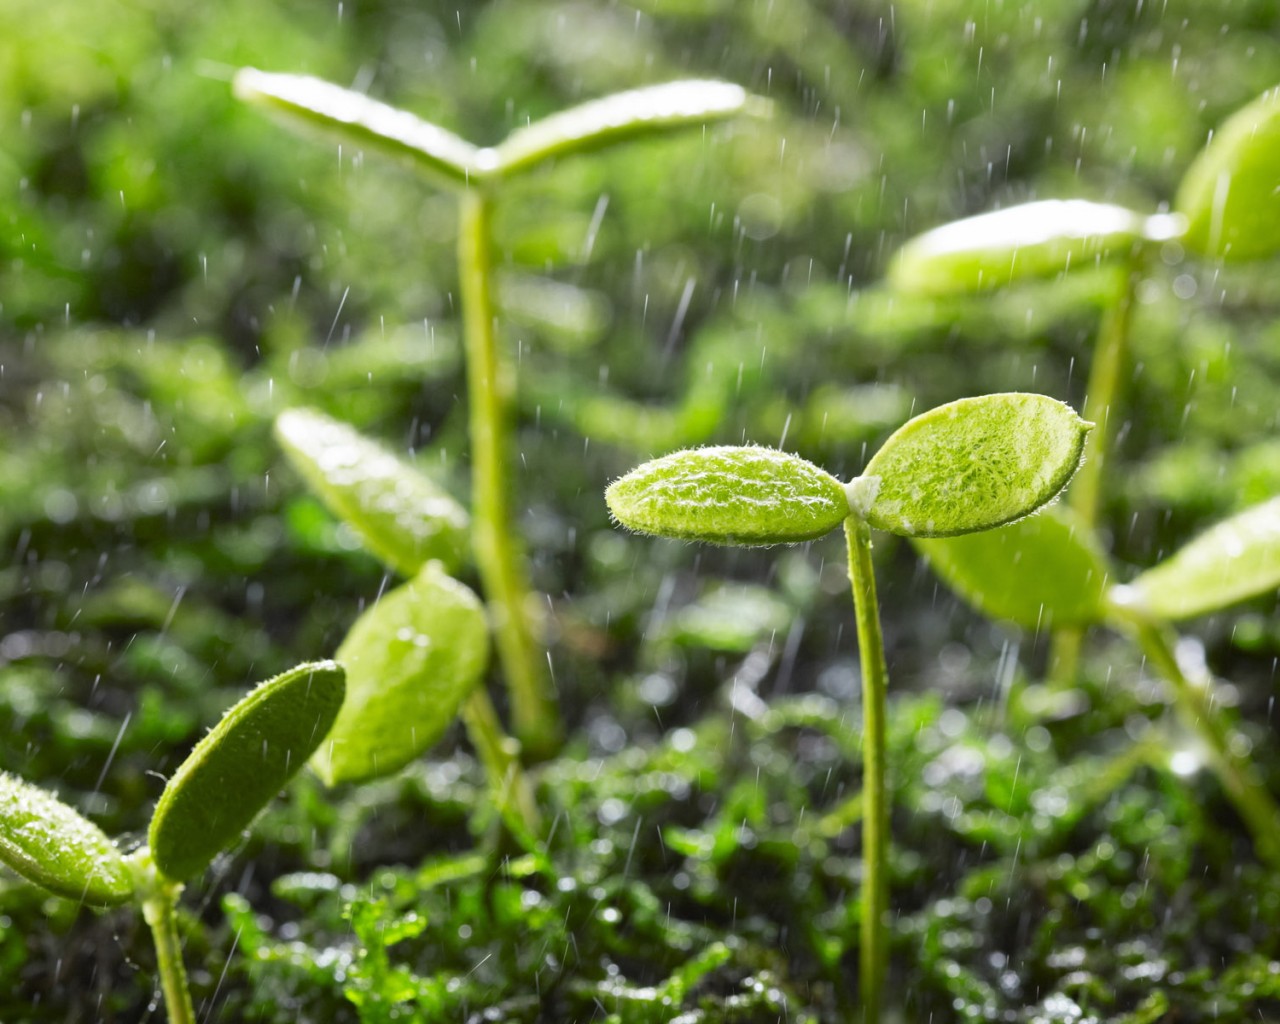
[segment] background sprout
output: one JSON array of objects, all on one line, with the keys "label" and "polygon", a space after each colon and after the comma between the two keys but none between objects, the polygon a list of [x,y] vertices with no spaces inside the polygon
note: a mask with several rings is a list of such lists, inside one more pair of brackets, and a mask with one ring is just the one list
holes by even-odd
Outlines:
[{"label": "background sprout", "polygon": [[275,433],[291,463],[326,506],[355,532],[370,551],[411,581],[381,597],[351,628],[335,656],[348,670],[348,696],[327,744],[313,757],[313,766],[327,785],[368,780],[396,772],[435,744],[459,711],[488,776],[498,806],[517,835],[527,838],[539,832],[537,807],[518,762],[516,744],[507,737],[481,683],[489,658],[489,628],[481,603],[471,590],[446,572],[465,562],[466,511],[424,474],[356,430],[313,410],[293,409],[277,416]]},{"label": "background sprout", "polygon": [[310,409],[291,409],[276,417],[275,436],[306,483],[340,518],[351,524],[374,554],[402,575],[411,576],[428,560],[437,560],[449,571],[455,571],[468,562],[470,519],[465,509],[431,479],[347,425]]},{"label": "background sprout", "polygon": [[746,113],[767,113],[770,104],[727,82],[683,81],[634,90],[587,103],[516,131],[496,147],[480,149],[438,126],[359,94],[313,78],[242,69],[233,83],[237,96],[279,112],[304,126],[323,129],[359,146],[376,148],[408,160],[437,182],[460,192],[458,260],[468,384],[472,473],[473,548],[490,610],[499,656],[510,692],[515,733],[533,756],[548,755],[559,745],[561,731],[530,615],[529,582],[512,520],[510,487],[511,385],[506,361],[497,346],[491,230],[493,208],[504,184],[554,160],[645,136],[699,126]]},{"label": "background sprout", "polygon": [[[1280,103],[1273,88],[1226,120],[1181,179],[1172,215],[1145,216],[1123,207],[1080,200],[1045,200],[963,219],[924,233],[902,246],[886,278],[894,292],[935,297],[972,294],[1035,277],[1053,277],[1106,261],[1115,262],[1124,278],[1100,325],[1084,399],[1083,416],[1101,425],[1089,438],[1085,461],[1067,498],[1087,529],[1097,525],[1102,485],[1126,362],[1135,283],[1144,273],[1152,249],[1174,240],[1204,258],[1239,261],[1269,257],[1280,249],[1280,200],[1274,186],[1280,171]],[[1082,635],[1075,629],[1057,632],[1051,664],[1059,679],[1074,677]]]},{"label": "background sprout", "polygon": [[872,527],[908,537],[980,531],[1027,516],[1057,496],[1079,464],[1089,425],[1064,404],[1040,395],[1006,394],[954,401],[913,419],[892,435],[872,459],[863,475],[842,486],[834,477],[797,456],[756,447],[691,449],[646,463],[609,486],[605,496],[612,515],[627,528],[666,537],[724,544],[774,544],[810,540],[844,522],[863,681],[863,913],[861,923],[861,985],[864,1021],[879,1021],[887,963],[887,870],[888,818],[885,745],[887,674],[871,554]]},{"label": "background sprout", "polygon": [[[1036,201],[970,217],[929,230],[906,243],[895,256],[885,279],[888,286],[898,293],[944,297],[967,294],[1009,286],[1023,280],[1055,276],[1108,261],[1125,262],[1144,241],[1151,219],[1125,207],[1080,199]],[[1156,229],[1167,218],[1156,219]]]},{"label": "background sprout", "polygon": [[1132,635],[1157,671],[1171,685],[1179,714],[1207,746],[1211,766],[1252,835],[1259,857],[1272,866],[1280,866],[1280,811],[1251,761],[1232,740],[1234,732],[1214,698],[1212,678],[1202,669],[1187,670],[1177,659],[1169,622],[1214,612],[1280,586],[1280,498],[1275,498],[1219,523],[1156,566],[1140,574],[1126,586],[1112,583],[1116,575],[1094,532],[1060,509],[985,535],[939,539],[920,539],[915,542],[940,578],[982,612],[1035,630],[1047,625],[1105,625]]},{"label": "background sprout", "polygon": [[482,607],[470,589],[446,575],[437,563],[429,563],[407,583],[385,594],[355,622],[334,656],[348,671],[348,698],[328,740],[312,760],[325,784],[372,779],[397,771],[435,743],[453,720],[462,702],[480,681],[488,660],[488,637]]},{"label": "background sprout", "polygon": [[1200,256],[1227,261],[1242,261],[1270,257],[1280,249],[1280,198],[1276,191],[1276,182],[1280,177],[1280,86],[1268,90],[1224,121],[1186,172],[1177,193],[1175,207],[1187,220],[1183,242]]},{"label": "background sprout", "polygon": [[0,860],[32,882],[60,896],[101,907],[132,901],[139,906],[152,932],[169,1019],[175,1024],[194,1024],[196,1018],[181,957],[174,909],[184,881],[204,870],[215,855],[232,846],[272,798],[299,771],[327,734],[344,699],[344,672],[334,661],[303,664],[263,683],[229,709],[216,727],[199,743],[166,784],[148,828],[148,844],[125,858],[99,828],[50,794],[12,776],[0,774]]}]

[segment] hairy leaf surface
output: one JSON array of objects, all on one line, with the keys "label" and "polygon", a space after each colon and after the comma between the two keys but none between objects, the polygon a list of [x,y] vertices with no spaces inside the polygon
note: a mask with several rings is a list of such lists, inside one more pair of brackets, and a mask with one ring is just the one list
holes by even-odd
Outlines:
[{"label": "hairy leaf surface", "polygon": [[646,463],[613,483],[606,491],[606,501],[616,520],[633,530],[672,538],[741,545],[763,545],[800,542],[820,537],[839,526],[850,510],[843,486],[825,471],[794,455],[768,448],[727,446],[685,450]]},{"label": "hairy leaf surface", "polygon": [[149,842],[156,867],[171,880],[183,880],[200,873],[217,854],[232,845],[266,805],[302,767],[324,739],[336,717],[344,695],[344,673],[341,665],[328,661],[300,665],[259,685],[227,711],[221,721],[201,740],[171,778],[159,800],[149,828]]},{"label": "hairy leaf surface", "polygon": [[1081,462],[1085,438],[1091,426],[1066,405],[1043,395],[1008,393],[958,400],[915,417],[893,434],[868,464],[862,477],[849,486],[859,495],[853,504],[871,526],[888,532],[917,537],[947,536],[989,529],[1022,518],[1053,499],[1063,489]]},{"label": "hairy leaf surface", "polygon": [[98,827],[50,793],[11,775],[0,773],[0,861],[27,879],[60,896],[98,906],[110,906],[126,902],[133,893],[133,882],[127,867],[115,845]]}]

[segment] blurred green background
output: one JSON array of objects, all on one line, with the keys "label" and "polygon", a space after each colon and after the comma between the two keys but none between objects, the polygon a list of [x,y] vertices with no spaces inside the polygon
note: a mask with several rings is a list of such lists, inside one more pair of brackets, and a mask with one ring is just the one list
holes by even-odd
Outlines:
[{"label": "blurred green background", "polygon": [[[614,2],[343,0],[339,3],[7,0],[0,7],[0,545],[0,768],[56,787],[114,833],[140,829],[164,773],[243,688],[301,659],[329,655],[360,608],[385,585],[381,570],[302,488],[270,441],[271,416],[292,404],[314,404],[382,438],[465,497],[465,408],[456,341],[455,203],[401,167],[291,134],[230,97],[229,77],[238,66],[311,73],[360,89],[485,144],[533,118],[619,89],[681,77],[726,77],[776,101],[776,117],[568,161],[528,180],[503,199],[496,224],[504,344],[518,368],[520,525],[550,610],[557,678],[583,749],[608,749],[609,727],[634,740],[696,719],[731,655],[775,634],[790,652],[768,686],[804,692],[849,653],[838,544],[768,556],[638,542],[611,529],[601,496],[604,484],[642,459],[685,444],[750,441],[789,447],[848,477],[909,413],[961,396],[1001,390],[1037,390],[1079,404],[1107,279],[1087,273],[964,302],[903,302],[876,287],[895,248],[914,233],[961,216],[1035,198],[1083,197],[1160,211],[1215,124],[1280,78],[1280,5],[1272,0],[649,0]],[[1280,281],[1275,265],[1199,266],[1171,247],[1139,292],[1126,411],[1107,481],[1105,522],[1122,561],[1146,566],[1216,517],[1280,492]],[[943,596],[907,548],[882,543],[891,662],[903,688],[975,696],[1009,641]],[[1218,665],[1240,673],[1246,707],[1268,713],[1280,641],[1273,600],[1199,627]],[[0,958],[22,977],[14,1006],[77,1005],[6,916]],[[288,856],[315,861],[304,827],[267,829]],[[133,955],[124,939],[107,952],[96,985]]]}]

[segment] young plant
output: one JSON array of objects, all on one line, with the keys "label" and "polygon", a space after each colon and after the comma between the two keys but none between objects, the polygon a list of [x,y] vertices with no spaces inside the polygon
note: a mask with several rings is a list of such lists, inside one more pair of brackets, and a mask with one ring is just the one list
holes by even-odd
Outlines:
[{"label": "young plant", "polygon": [[885,442],[860,476],[844,484],[809,462],[777,450],[754,447],[720,447],[686,450],[646,463],[610,485],[605,498],[615,519],[631,529],[660,536],[730,545],[766,545],[813,540],[844,524],[863,680],[863,914],[861,924],[861,990],[865,1022],[878,1021],[887,965],[887,865],[888,811],[885,778],[885,728],[887,675],[871,554],[872,528],[908,537],[939,537],[989,530],[1029,515],[1059,495],[1079,465],[1090,426],[1064,404],[1040,395],[1000,394],[952,402],[908,421]]},{"label": "young plant", "polygon": [[15,777],[0,772],[0,861],[32,882],[57,895],[98,908],[132,903],[140,908],[153,936],[164,999],[171,1024],[194,1024],[196,1018],[181,956],[175,909],[185,881],[203,872],[216,855],[234,845],[259,813],[322,744],[342,705],[345,691],[343,667],[331,661],[303,664],[260,685],[226,712],[220,723],[198,743],[167,783],[151,818],[146,845],[126,855],[95,825],[48,792]]},{"label": "young plant", "polygon": [[[1126,368],[1135,288],[1160,247],[1176,241],[1194,255],[1210,260],[1239,261],[1270,257],[1280,251],[1280,199],[1274,188],[1280,173],[1280,88],[1269,90],[1231,117],[1213,136],[1183,176],[1171,214],[1145,215],[1123,207],[1076,199],[1033,202],[956,221],[924,233],[902,246],[886,278],[890,289],[901,294],[940,297],[972,295],[1035,278],[1053,278],[1106,262],[1117,267],[1116,289],[1098,330],[1085,393],[1083,415],[1100,425],[1090,436],[1085,459],[1066,500],[1086,528],[1097,527],[1102,488]],[[1060,679],[1073,678],[1082,636],[1077,628],[1056,633],[1051,664]]]},{"label": "young plant", "polygon": [[349,426],[312,410],[293,408],[276,417],[276,436],[290,461],[320,500],[358,535],[369,550],[410,581],[384,595],[356,621],[334,656],[347,669],[347,697],[327,745],[313,757],[313,765],[326,785],[366,781],[398,770],[433,746],[459,712],[487,774],[499,809],[515,834],[527,840],[541,831],[537,808],[518,759],[518,746],[506,736],[482,683],[489,659],[489,628],[480,601],[470,589],[449,574],[465,562],[469,518],[465,510],[426,475]]},{"label": "young plant", "polygon": [[915,541],[935,571],[950,586],[983,613],[1033,629],[1049,626],[1106,626],[1132,635],[1157,673],[1171,685],[1177,711],[1203,743],[1211,767],[1252,835],[1259,858],[1280,869],[1280,809],[1272,798],[1215,699],[1212,676],[1200,666],[1189,669],[1178,660],[1171,623],[1217,611],[1280,586],[1280,498],[1274,498],[1219,523],[1155,567],[1142,572],[1127,585],[1113,584],[1116,573],[1095,533],[1069,512],[1053,508],[1044,515],[978,536]]},{"label": "young plant", "polygon": [[493,288],[492,219],[494,207],[510,183],[555,160],[646,136],[701,126],[744,113],[768,111],[768,104],[735,85],[716,81],[679,81],[617,94],[554,115],[515,131],[496,147],[479,148],[443,128],[349,90],[309,77],[242,69],[235,78],[235,95],[280,113],[303,126],[317,128],[363,148],[378,149],[409,162],[437,184],[454,189],[460,201],[458,260],[468,387],[472,474],[473,550],[490,609],[498,653],[510,692],[515,733],[532,756],[546,756],[559,745],[561,730],[531,617],[530,587],[511,512],[510,475],[511,373],[497,343]]}]

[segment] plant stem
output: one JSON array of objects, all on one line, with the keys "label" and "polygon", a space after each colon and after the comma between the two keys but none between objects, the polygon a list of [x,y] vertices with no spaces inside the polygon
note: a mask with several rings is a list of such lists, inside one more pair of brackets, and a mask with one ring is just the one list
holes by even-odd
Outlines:
[{"label": "plant stem", "polygon": [[475,748],[495,793],[499,809],[504,819],[527,847],[541,834],[541,821],[529,782],[519,761],[519,744],[503,733],[500,721],[486,691],[478,686],[462,705],[461,714],[470,739]]},{"label": "plant stem", "polygon": [[152,932],[163,993],[170,1024],[194,1024],[195,1016],[176,926],[176,900],[182,889],[181,885],[156,877],[142,905],[143,915]]},{"label": "plant stem", "polygon": [[1256,853],[1263,862],[1274,869],[1280,868],[1280,811],[1253,764],[1232,743],[1234,731],[1215,706],[1212,680],[1208,673],[1197,679],[1189,678],[1177,661],[1170,629],[1148,620],[1134,624],[1138,642],[1155,669],[1173,688],[1177,708],[1187,725],[1195,731],[1207,748],[1211,765],[1230,800],[1252,834]]},{"label": "plant stem", "polygon": [[[1123,279],[1117,299],[1105,310],[1099,329],[1083,405],[1083,418],[1097,424],[1086,438],[1082,465],[1071,482],[1066,502],[1087,529],[1096,529],[1101,499],[1101,483],[1110,449],[1110,441],[1127,355],[1135,287],[1140,271],[1135,258],[1122,268]],[[1083,641],[1083,627],[1057,629],[1053,635],[1049,658],[1049,671],[1052,679],[1063,684],[1075,683]]]},{"label": "plant stem", "polygon": [[1123,268],[1124,278],[1117,300],[1106,309],[1100,326],[1083,405],[1082,417],[1097,424],[1086,437],[1083,463],[1071,483],[1067,503],[1086,526],[1096,527],[1100,503],[1101,481],[1110,449],[1110,441],[1127,354],[1134,299],[1134,290],[1139,271],[1135,261]]},{"label": "plant stem", "polygon": [[472,473],[473,547],[490,611],[497,649],[510,695],[514,730],[529,755],[540,758],[553,755],[561,740],[560,724],[530,619],[530,591],[510,511],[509,476],[510,378],[497,350],[492,290],[491,216],[493,198],[480,187],[471,187],[461,196],[458,256],[468,388]]},{"label": "plant stem", "polygon": [[845,520],[850,579],[856,618],[863,689],[863,914],[861,922],[861,983],[863,1024],[875,1024],[879,1021],[888,957],[885,917],[888,906],[887,862],[888,814],[885,778],[886,756],[885,720],[886,712],[887,673],[871,553],[870,526],[855,515]]}]

